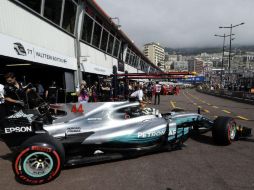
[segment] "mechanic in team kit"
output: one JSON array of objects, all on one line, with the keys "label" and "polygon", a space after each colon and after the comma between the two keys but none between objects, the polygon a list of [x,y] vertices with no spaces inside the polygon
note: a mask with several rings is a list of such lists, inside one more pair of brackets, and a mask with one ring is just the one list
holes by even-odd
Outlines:
[{"label": "mechanic in team kit", "polygon": [[24,108],[26,100],[26,93],[22,86],[19,82],[17,82],[15,75],[12,73],[7,73],[4,77],[7,83],[6,84],[4,87],[5,94],[4,92],[6,107],[7,105],[7,110],[8,114],[21,110],[23,108]]},{"label": "mechanic in team kit", "polygon": [[4,87],[1,83],[0,86],[0,130],[2,127],[4,122],[5,114],[5,106],[4,101],[5,103],[4,96]]}]

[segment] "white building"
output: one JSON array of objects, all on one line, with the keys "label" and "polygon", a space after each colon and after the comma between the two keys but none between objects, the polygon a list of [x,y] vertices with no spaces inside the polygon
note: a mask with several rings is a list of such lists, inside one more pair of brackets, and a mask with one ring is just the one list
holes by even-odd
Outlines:
[{"label": "white building", "polygon": [[146,57],[148,57],[151,62],[155,64],[153,65],[164,67],[165,53],[165,49],[157,43],[152,42],[152,43],[145,44],[144,47],[144,53]]},{"label": "white building", "polygon": [[106,77],[112,74],[115,65],[120,73],[126,71],[130,73],[151,72],[159,71],[160,69],[152,64],[132,42],[119,28],[105,12],[92,0],[6,0],[0,0],[0,7],[0,83],[4,82],[2,76],[7,72],[13,71],[17,76],[18,80],[26,79],[26,82],[40,80],[44,85],[48,85],[53,80],[68,92],[74,91],[75,87],[82,78],[92,82],[101,77]]}]

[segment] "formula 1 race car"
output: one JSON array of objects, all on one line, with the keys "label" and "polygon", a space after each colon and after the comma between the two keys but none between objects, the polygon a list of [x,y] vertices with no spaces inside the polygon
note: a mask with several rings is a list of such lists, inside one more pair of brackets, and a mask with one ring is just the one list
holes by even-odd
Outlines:
[{"label": "formula 1 race car", "polygon": [[[138,102],[107,102],[103,103],[71,104],[54,105],[50,107],[51,113],[43,112],[41,106],[32,110],[22,110],[8,117],[4,126],[1,130],[1,138],[16,155],[13,161],[13,170],[18,181],[28,184],[41,184],[51,181],[59,175],[63,167],[125,158],[142,155],[151,152],[176,149],[180,147],[187,138],[194,133],[200,133],[212,131],[212,135],[216,143],[223,145],[231,144],[232,141],[240,138],[249,136],[251,133],[251,129],[244,127],[238,126],[232,118],[226,117],[219,117],[213,121],[210,120],[198,113],[190,113],[179,110],[174,110],[168,113],[162,114],[157,110],[153,108],[149,108],[141,109]],[[50,119],[44,119],[50,117]]]}]

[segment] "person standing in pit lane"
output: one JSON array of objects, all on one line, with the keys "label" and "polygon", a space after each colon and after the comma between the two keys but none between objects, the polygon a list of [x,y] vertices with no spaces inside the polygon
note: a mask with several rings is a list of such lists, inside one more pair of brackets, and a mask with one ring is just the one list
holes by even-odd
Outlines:
[{"label": "person standing in pit lane", "polygon": [[6,84],[4,87],[4,91],[5,101],[7,108],[8,114],[11,114],[20,110],[24,108],[26,101],[26,93],[22,86],[19,82],[17,82],[15,75],[12,73],[8,73],[4,76],[7,83]]},{"label": "person standing in pit lane", "polygon": [[82,81],[80,86],[80,90],[79,88],[76,93],[78,97],[78,100],[79,102],[88,103],[89,99],[89,87],[88,89],[86,81]]},{"label": "person standing in pit lane", "polygon": [[149,82],[147,86],[147,93],[148,103],[151,104],[152,102],[153,90],[153,86],[152,82]]},{"label": "person standing in pit lane", "polygon": [[140,102],[140,104],[143,100],[144,94],[142,88],[144,87],[141,85],[137,85],[136,87],[135,85],[135,90],[131,95],[130,97],[133,98],[135,98],[135,100]]},{"label": "person standing in pit lane", "polygon": [[5,107],[4,92],[4,87],[1,83],[0,86],[0,129],[2,128],[4,123],[4,119],[6,115],[5,111]]},{"label": "person standing in pit lane", "polygon": [[159,83],[159,81],[156,81],[156,83],[154,87],[155,98],[154,105],[156,105],[157,99],[158,97],[158,106],[160,104],[160,100],[161,86]]},{"label": "person standing in pit lane", "polygon": [[142,88],[143,90],[143,85],[141,84],[136,86],[135,87],[135,91],[131,94],[130,98],[131,102],[134,98],[137,102],[138,100],[140,104],[140,107],[143,111],[144,107],[145,109],[146,103],[143,98],[144,98],[144,94]]}]

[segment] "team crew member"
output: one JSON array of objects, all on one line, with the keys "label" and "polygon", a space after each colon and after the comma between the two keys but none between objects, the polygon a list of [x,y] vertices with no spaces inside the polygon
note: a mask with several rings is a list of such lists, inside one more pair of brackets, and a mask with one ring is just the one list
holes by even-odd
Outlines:
[{"label": "team crew member", "polygon": [[140,108],[143,110],[145,108],[146,102],[142,99],[144,98],[144,94],[142,88],[143,90],[143,85],[140,85],[135,87],[135,91],[131,94],[131,98],[135,98],[136,100],[140,102]]},{"label": "team crew member", "polygon": [[156,105],[157,99],[158,97],[158,106],[160,104],[160,100],[161,86],[157,80],[156,83],[154,87],[155,94],[155,98],[154,105]]},{"label": "team crew member", "polygon": [[23,89],[21,84],[17,82],[14,74],[12,73],[8,73],[4,76],[7,83],[4,87],[5,94],[4,92],[5,100],[5,102],[7,106],[7,109],[9,113],[10,114],[14,112],[18,111],[24,107],[26,98],[25,90]]},{"label": "team crew member", "polygon": [[147,94],[148,102],[150,105],[152,101],[153,91],[153,86],[151,82],[149,82],[147,86]]},{"label": "team crew member", "polygon": [[143,100],[143,98],[144,94],[142,89],[142,85],[137,86],[135,87],[135,91],[131,94],[131,98],[134,98],[141,103]]},{"label": "team crew member", "polygon": [[5,111],[4,96],[4,87],[1,83],[0,86],[0,130],[3,126],[5,115]]}]

